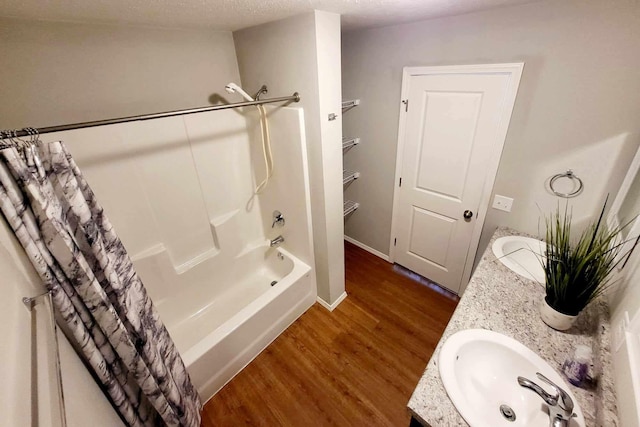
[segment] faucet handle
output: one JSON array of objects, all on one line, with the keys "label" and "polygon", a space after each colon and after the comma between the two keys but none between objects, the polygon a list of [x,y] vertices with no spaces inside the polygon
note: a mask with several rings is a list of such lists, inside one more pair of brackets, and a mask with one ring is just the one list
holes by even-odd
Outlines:
[{"label": "faucet handle", "polygon": [[276,225],[279,227],[281,227],[285,225],[285,219],[281,212],[277,210],[276,209],[273,213],[273,218],[272,227],[273,229]]},{"label": "faucet handle", "polygon": [[556,393],[552,395],[552,394],[547,393],[547,391],[534,382],[524,377],[518,376],[517,379],[519,385],[526,388],[531,390],[537,394],[551,407],[557,406],[559,395],[555,389]]},{"label": "faucet handle", "polygon": [[574,409],[574,403],[570,396],[568,395],[566,391],[554,383],[545,376],[538,371],[536,374],[538,378],[551,386],[554,390],[556,396],[559,396],[559,401],[561,408],[570,414],[572,414]]}]

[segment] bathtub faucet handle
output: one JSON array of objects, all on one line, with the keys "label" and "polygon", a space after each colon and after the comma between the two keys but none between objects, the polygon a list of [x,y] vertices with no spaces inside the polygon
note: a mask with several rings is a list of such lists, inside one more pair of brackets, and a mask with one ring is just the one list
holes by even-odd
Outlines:
[{"label": "bathtub faucet handle", "polygon": [[275,226],[282,227],[285,225],[285,219],[281,212],[277,210],[276,209],[273,213],[273,217],[272,228],[273,228],[277,227]]}]

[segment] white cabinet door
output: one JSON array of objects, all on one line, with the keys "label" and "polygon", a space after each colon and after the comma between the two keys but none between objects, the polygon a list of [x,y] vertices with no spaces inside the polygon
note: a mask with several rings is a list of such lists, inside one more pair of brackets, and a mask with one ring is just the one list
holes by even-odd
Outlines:
[{"label": "white cabinet door", "polygon": [[416,68],[405,68],[399,139],[398,182],[394,206],[394,235],[392,239],[394,261],[457,293],[461,290],[466,264],[473,261],[514,101],[522,64],[515,64],[501,72],[494,66],[479,67],[446,67],[447,72],[442,72],[440,67]]}]

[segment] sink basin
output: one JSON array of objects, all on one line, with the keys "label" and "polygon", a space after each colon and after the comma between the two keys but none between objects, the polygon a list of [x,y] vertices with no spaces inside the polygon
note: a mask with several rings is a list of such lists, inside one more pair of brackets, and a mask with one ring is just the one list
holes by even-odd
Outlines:
[{"label": "sink basin", "polygon": [[[442,346],[439,357],[439,370],[446,392],[460,414],[471,427],[517,427],[521,426],[534,427],[549,427],[548,407],[536,393],[519,385],[517,381],[519,375],[535,382],[548,392],[553,393],[551,387],[538,379],[536,373],[541,373],[568,393],[575,405],[574,412],[577,416],[570,421],[569,427],[584,427],[585,423],[581,409],[569,386],[553,368],[535,353],[519,342],[502,334],[482,329],[471,329],[454,333]],[[515,414],[515,420],[509,421],[503,414],[504,404]]]},{"label": "sink basin", "polygon": [[546,246],[544,242],[536,239],[520,236],[505,236],[495,240],[491,249],[500,262],[519,275],[528,279],[544,284],[545,280],[544,268],[542,264],[546,250]]}]

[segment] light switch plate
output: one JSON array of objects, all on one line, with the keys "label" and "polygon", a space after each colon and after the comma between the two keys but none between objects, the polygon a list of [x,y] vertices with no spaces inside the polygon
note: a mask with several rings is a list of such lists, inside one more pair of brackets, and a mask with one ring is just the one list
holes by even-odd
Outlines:
[{"label": "light switch plate", "polygon": [[494,200],[492,207],[496,209],[501,210],[507,212],[511,212],[513,201],[513,199],[511,198],[499,195],[495,195]]}]

